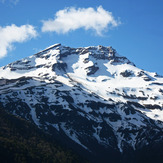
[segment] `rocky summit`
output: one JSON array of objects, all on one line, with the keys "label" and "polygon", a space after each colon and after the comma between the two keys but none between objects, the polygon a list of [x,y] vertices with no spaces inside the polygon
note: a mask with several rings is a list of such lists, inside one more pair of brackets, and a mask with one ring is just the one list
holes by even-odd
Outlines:
[{"label": "rocky summit", "polygon": [[30,121],[44,131],[54,136],[59,141],[65,144],[85,157],[92,162],[118,162],[144,162],[144,160],[159,162],[163,153],[163,120],[163,77],[155,73],[148,72],[136,67],[134,63],[130,61],[125,57],[118,54],[112,47],[96,46],[76,48],[67,47],[60,44],[56,44],[38,53],[0,68],[0,106],[12,114],[20,117],[26,120]]}]

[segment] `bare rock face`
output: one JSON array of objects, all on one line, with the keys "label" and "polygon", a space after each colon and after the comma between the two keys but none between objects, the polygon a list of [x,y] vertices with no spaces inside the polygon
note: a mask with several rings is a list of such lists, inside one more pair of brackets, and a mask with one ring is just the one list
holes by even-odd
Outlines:
[{"label": "bare rock face", "polygon": [[54,71],[59,70],[60,71],[64,71],[65,73],[67,66],[67,64],[62,62],[58,62],[58,63],[53,64],[52,69]]},{"label": "bare rock face", "polygon": [[95,65],[91,66],[90,66],[86,68],[85,68],[87,72],[87,74],[88,76],[93,74],[100,68],[95,66]]},{"label": "bare rock face", "polygon": [[133,75],[133,72],[132,71],[124,70],[126,71],[119,73],[124,77],[129,77]]}]

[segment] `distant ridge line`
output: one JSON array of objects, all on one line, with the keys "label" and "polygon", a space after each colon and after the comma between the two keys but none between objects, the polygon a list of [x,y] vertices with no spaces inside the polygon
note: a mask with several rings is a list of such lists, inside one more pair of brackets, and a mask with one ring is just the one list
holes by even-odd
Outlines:
[{"label": "distant ridge line", "polygon": [[54,48],[54,47],[61,46],[61,44],[59,43],[57,44],[55,44],[39,52],[34,54],[34,55],[38,55],[42,53],[46,52]]}]

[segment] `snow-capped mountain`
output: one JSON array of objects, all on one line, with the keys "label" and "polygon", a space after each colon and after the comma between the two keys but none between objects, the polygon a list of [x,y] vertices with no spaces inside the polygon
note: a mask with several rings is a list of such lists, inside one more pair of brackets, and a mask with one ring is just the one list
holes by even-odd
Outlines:
[{"label": "snow-capped mountain", "polygon": [[158,143],[163,142],[163,77],[156,74],[148,72],[138,68],[125,57],[121,56],[111,47],[96,46],[80,48],[72,48],[63,46],[60,44],[56,44],[34,55],[7,65],[0,68],[0,105],[9,112],[32,122],[42,129],[69,142],[74,143],[73,148],[83,150],[100,159],[112,156],[119,156],[113,161],[117,161],[120,156],[124,153],[137,151],[143,148],[150,146],[155,142]]}]

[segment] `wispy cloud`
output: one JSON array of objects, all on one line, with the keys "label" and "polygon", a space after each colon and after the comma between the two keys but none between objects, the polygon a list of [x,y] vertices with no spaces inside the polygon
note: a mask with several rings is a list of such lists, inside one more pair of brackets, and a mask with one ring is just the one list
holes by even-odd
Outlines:
[{"label": "wispy cloud", "polygon": [[0,0],[0,3],[4,3],[3,4],[6,2],[7,2],[11,3],[15,5],[20,1],[18,0]]},{"label": "wispy cloud", "polygon": [[0,0],[0,3],[5,3],[6,0]]},{"label": "wispy cloud", "polygon": [[56,13],[54,19],[44,20],[43,21],[42,32],[55,32],[64,34],[69,32],[80,28],[84,28],[86,30],[92,29],[93,30],[97,33],[95,34],[101,35],[103,31],[107,30],[111,27],[115,27],[119,25],[120,23],[119,21],[115,20],[111,12],[104,10],[102,6],[99,6],[96,11],[94,8],[79,8],[77,9],[73,7],[65,8],[67,9],[60,10]]},{"label": "wispy cloud", "polygon": [[37,33],[35,29],[32,25],[23,25],[19,27],[13,24],[11,26],[7,26],[3,27],[0,26],[0,58],[1,58],[7,55],[7,54],[10,49],[11,51],[13,47],[13,43],[17,42],[20,43],[24,42],[32,38],[35,38],[37,35]]},{"label": "wispy cloud", "polygon": [[9,1],[15,5],[20,1],[18,0],[11,0]]}]

